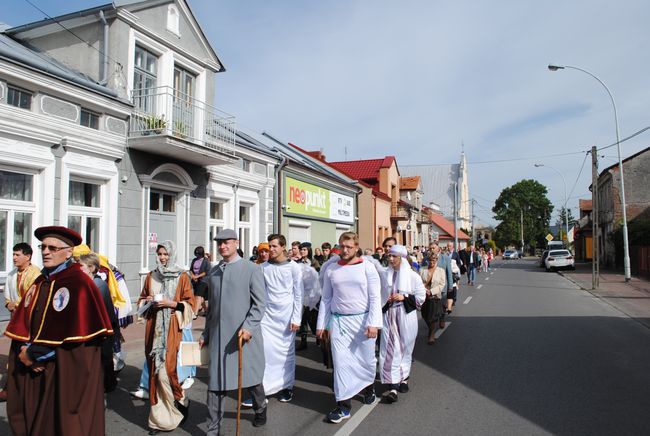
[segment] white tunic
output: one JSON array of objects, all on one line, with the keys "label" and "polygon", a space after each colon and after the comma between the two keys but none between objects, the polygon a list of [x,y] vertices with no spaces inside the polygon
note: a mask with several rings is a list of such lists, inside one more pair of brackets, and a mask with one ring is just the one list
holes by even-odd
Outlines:
[{"label": "white tunic", "polygon": [[290,324],[301,325],[303,289],[301,266],[297,262],[287,261],[279,264],[266,262],[262,265],[265,281],[267,295],[266,302],[266,310],[261,322],[264,345],[265,366],[263,382],[265,393],[271,395],[283,389],[292,388],[295,380],[295,337],[296,333],[291,331]]},{"label": "white tunic", "polygon": [[[409,377],[412,360],[412,355],[418,331],[417,309],[407,314],[403,302],[394,302],[383,315],[383,325],[380,344],[380,377],[383,384],[397,384]],[[414,295],[417,307],[421,306],[426,296],[426,290],[419,275],[408,267],[399,271],[395,277],[391,277],[386,280],[386,284],[382,290],[382,303],[385,304],[389,295],[396,293],[407,295]],[[388,267],[386,274],[394,275],[394,270]],[[399,277],[400,274],[408,274],[408,277]],[[399,289],[401,284],[405,289]]]},{"label": "white tunic", "polygon": [[337,401],[346,400],[354,396],[366,387],[374,383],[376,366],[375,347],[376,338],[369,338],[365,335],[367,327],[381,328],[382,324],[380,294],[380,279],[374,266],[366,260],[353,265],[332,264],[326,271],[323,277],[323,287],[317,329],[328,329],[330,333],[334,371],[334,393]]}]

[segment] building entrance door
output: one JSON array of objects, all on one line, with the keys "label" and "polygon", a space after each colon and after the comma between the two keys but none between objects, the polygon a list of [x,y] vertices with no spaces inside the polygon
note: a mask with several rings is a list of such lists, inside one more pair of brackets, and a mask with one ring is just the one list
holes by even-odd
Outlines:
[{"label": "building entrance door", "polygon": [[[150,194],[149,233],[148,262],[149,269],[153,269],[156,265],[156,247],[158,243],[167,240],[171,240],[175,243],[178,252],[178,245],[176,227],[176,206],[177,196],[175,193],[151,190]],[[184,259],[177,259],[177,263],[183,264]]]}]

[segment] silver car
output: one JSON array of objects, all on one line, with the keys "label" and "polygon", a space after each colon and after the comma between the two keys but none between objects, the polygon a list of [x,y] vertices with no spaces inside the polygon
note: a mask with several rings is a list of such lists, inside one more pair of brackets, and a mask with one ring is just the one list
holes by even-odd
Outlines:
[{"label": "silver car", "polygon": [[554,269],[570,269],[575,270],[575,265],[574,258],[570,251],[565,249],[560,250],[550,250],[545,260],[545,265],[546,271],[550,271]]},{"label": "silver car", "polygon": [[519,253],[515,250],[506,250],[503,254],[503,259],[506,260],[515,259],[519,259]]}]

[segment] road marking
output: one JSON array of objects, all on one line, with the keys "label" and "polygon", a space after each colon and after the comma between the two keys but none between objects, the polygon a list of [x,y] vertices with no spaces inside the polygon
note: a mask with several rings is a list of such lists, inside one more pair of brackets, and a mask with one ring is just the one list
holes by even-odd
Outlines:
[{"label": "road marking", "polygon": [[487,277],[485,279],[486,281],[490,279],[491,278]]},{"label": "road marking", "polygon": [[481,289],[483,285],[481,284],[480,283],[477,287],[477,289]]},{"label": "road marking", "polygon": [[495,272],[490,272],[490,275],[493,275],[494,273]]},{"label": "road marking", "polygon": [[[349,436],[362,422],[372,411],[380,402],[379,396],[374,404],[361,406],[357,412],[353,414],[350,418],[333,436]],[[445,329],[437,329],[437,330],[434,336],[437,340],[448,328],[452,322],[445,322]]]},{"label": "road marking", "polygon": [[462,303],[465,305],[469,303],[472,299],[474,297],[470,296],[468,297],[467,297],[465,301]]}]

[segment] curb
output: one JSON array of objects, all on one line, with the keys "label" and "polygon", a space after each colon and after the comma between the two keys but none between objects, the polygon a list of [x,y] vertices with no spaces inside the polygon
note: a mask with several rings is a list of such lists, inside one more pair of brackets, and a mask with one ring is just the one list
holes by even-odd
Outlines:
[{"label": "curb", "polygon": [[650,324],[646,324],[612,303],[607,299],[600,296],[594,293],[591,288],[586,288],[579,282],[571,278],[571,277],[560,271],[557,271],[560,275],[569,281],[573,283],[581,289],[589,293],[594,297],[607,304],[618,311],[625,315],[645,328],[650,329]]}]

